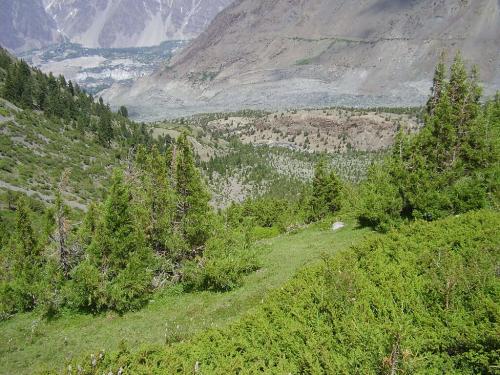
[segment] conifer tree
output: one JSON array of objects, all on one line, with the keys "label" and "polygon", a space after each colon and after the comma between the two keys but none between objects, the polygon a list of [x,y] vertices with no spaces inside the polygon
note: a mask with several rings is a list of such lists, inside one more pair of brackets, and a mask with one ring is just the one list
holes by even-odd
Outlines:
[{"label": "conifer tree", "polygon": [[7,269],[2,271],[6,274],[6,281],[0,289],[0,306],[2,310],[11,311],[24,311],[33,309],[37,303],[37,298],[39,294],[39,285],[43,264],[43,260],[38,240],[33,229],[28,206],[24,198],[20,198],[16,205],[16,220],[14,233],[9,242],[7,251],[8,251],[6,263]]},{"label": "conifer tree", "polygon": [[152,251],[146,246],[142,232],[137,228],[131,194],[129,186],[125,183],[122,171],[115,171],[112,180],[112,184],[95,230],[95,235],[86,251],[87,259],[78,266],[73,273],[73,288],[72,300],[77,307],[97,311],[108,308],[121,312],[139,307],[146,301],[151,288],[152,273],[150,268],[152,260]]},{"label": "conifer tree", "polygon": [[321,219],[329,213],[337,212],[340,208],[342,184],[336,173],[327,170],[326,162],[323,157],[317,164],[315,168],[315,173],[313,181],[312,194],[310,203],[312,215],[310,219]]},{"label": "conifer tree", "polygon": [[123,106],[122,105],[119,109],[118,114],[119,114],[124,117],[127,118],[128,118],[128,111],[127,107]]},{"label": "conifer tree", "polygon": [[6,50],[0,47],[0,67],[7,70],[10,65],[12,64],[12,60],[8,53],[7,54]]},{"label": "conifer tree", "polygon": [[83,246],[88,246],[91,242],[95,235],[98,222],[99,212],[99,208],[95,202],[91,202],[89,205],[81,226],[78,231],[78,238],[80,242],[81,242]]},{"label": "conifer tree", "polygon": [[26,80],[26,81],[23,87],[21,96],[20,100],[20,104],[25,108],[30,109],[33,107],[33,82],[30,80]]},{"label": "conifer tree", "polygon": [[72,82],[71,79],[68,83],[68,87],[71,97],[75,96],[75,90]]},{"label": "conifer tree", "polygon": [[101,111],[99,122],[97,130],[97,136],[100,143],[105,146],[109,146],[110,143],[113,138],[113,127],[112,123],[111,112],[107,111]]},{"label": "conifer tree", "polygon": [[199,247],[203,245],[208,238],[209,234],[210,208],[209,204],[210,196],[204,184],[199,171],[195,164],[193,152],[186,133],[182,133],[179,137],[176,143],[171,148],[169,156],[174,187],[177,194],[177,208],[175,218],[176,223],[180,224],[181,232],[188,242],[193,247]]},{"label": "conifer tree", "polygon": [[433,85],[431,89],[431,95],[427,103],[427,112],[429,115],[433,115],[436,106],[440,98],[443,91],[443,86],[445,82],[446,75],[445,56],[444,51],[441,56],[435,71],[433,79]]},{"label": "conifer tree", "polygon": [[48,93],[48,87],[46,81],[46,80],[43,76],[39,76],[37,88],[35,94],[35,99],[37,104],[37,108],[41,110],[45,110],[46,109]]},{"label": "conifer tree", "polygon": [[142,145],[137,152],[137,162],[140,166],[141,173],[140,184],[136,189],[143,194],[135,194],[140,197],[140,206],[146,210],[147,220],[148,221],[145,225],[147,237],[151,247],[158,253],[164,255],[178,245],[178,238],[174,238],[176,234],[173,229],[173,224],[176,205],[176,198],[171,183],[169,172],[170,166],[167,164],[166,157],[160,153],[156,147],[152,147],[150,151],[146,153],[146,149]]},{"label": "conifer tree", "polygon": [[[429,102],[429,113],[425,119],[425,125],[417,135],[410,137],[402,136],[397,139],[392,154],[392,158],[384,164],[403,201],[401,215],[411,218],[420,218],[432,220],[454,213],[459,213],[487,206],[497,190],[493,186],[498,185],[498,170],[495,166],[499,164],[498,149],[498,131],[495,133],[495,120],[491,115],[494,105],[490,104],[483,106],[480,101],[482,91],[478,81],[479,73],[475,66],[468,75],[462,56],[458,53],[451,67],[448,81],[443,74],[444,69],[441,64],[438,66],[432,96]],[[375,216],[384,217],[381,212]],[[386,191],[393,191],[387,187]]]},{"label": "conifer tree", "polygon": [[113,273],[121,269],[125,266],[129,256],[142,246],[143,240],[134,225],[134,221],[131,204],[131,194],[128,186],[124,181],[123,171],[115,171],[109,193],[103,208],[101,219],[98,224],[96,230],[96,234],[89,250],[94,260],[100,269],[105,269]]},{"label": "conifer tree", "polygon": [[8,100],[16,102],[20,99],[18,88],[17,75],[17,64],[13,64],[9,66],[5,80],[3,90],[3,96]]},{"label": "conifer tree", "polygon": [[35,262],[39,259],[40,251],[38,244],[32,225],[28,204],[24,198],[19,198],[16,207],[16,222],[15,237],[18,247],[19,253],[19,257],[18,258],[21,265],[27,260]]}]

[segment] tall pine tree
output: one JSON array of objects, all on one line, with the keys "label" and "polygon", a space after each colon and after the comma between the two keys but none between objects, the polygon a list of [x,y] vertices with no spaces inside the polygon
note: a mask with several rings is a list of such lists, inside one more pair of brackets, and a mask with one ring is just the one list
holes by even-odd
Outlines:
[{"label": "tall pine tree", "polygon": [[[434,220],[448,215],[485,207],[493,202],[498,179],[498,133],[494,131],[497,121],[491,116],[493,104],[482,105],[480,101],[482,92],[479,82],[479,75],[476,66],[468,73],[461,55],[457,53],[447,78],[443,73],[444,69],[441,61],[438,66],[431,98],[428,104],[428,114],[425,119],[425,125],[416,136],[400,136],[394,147],[391,160],[385,162],[385,167],[403,202],[401,213],[404,217]],[[381,218],[388,216],[380,211],[376,216]]]},{"label": "tall pine tree", "polygon": [[16,217],[15,230],[7,246],[7,259],[4,265],[7,268],[1,271],[5,274],[0,289],[0,309],[3,313],[30,310],[36,307],[40,291],[40,282],[42,275],[44,261],[41,253],[41,247],[32,225],[30,210],[26,201],[23,197],[17,201],[16,208]]},{"label": "tall pine tree", "polygon": [[204,244],[208,238],[210,229],[211,211],[209,204],[210,196],[205,186],[198,169],[195,164],[194,154],[186,132],[179,136],[176,143],[171,147],[168,159],[170,163],[171,172],[174,188],[177,194],[177,199],[175,221],[182,234],[192,248],[198,248]]}]

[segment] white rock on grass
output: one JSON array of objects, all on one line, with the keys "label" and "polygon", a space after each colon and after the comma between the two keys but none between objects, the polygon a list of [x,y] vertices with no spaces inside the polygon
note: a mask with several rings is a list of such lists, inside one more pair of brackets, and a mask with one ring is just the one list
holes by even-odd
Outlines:
[{"label": "white rock on grass", "polygon": [[336,222],[334,223],[333,223],[332,227],[332,231],[336,231],[346,226],[345,225],[343,222]]}]

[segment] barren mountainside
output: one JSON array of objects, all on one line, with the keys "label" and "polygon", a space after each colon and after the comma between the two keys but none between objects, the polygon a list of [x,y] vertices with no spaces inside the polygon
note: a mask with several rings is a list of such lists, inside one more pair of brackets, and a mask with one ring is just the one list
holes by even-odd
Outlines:
[{"label": "barren mountainside", "polygon": [[157,45],[166,40],[182,40],[194,38],[206,28],[215,15],[227,6],[233,0],[146,0],[142,1],[130,0],[45,0],[47,12],[52,15],[62,32],[72,41],[88,47],[140,47]]},{"label": "barren mountainside", "polygon": [[24,0],[20,1],[6,0],[0,0],[0,45],[13,50],[22,50],[43,47],[59,40],[60,36],[57,31],[56,25],[52,18],[45,12],[42,0]]},{"label": "barren mountainside", "polygon": [[238,0],[217,16],[205,32],[174,58],[166,69],[149,78],[139,80],[130,90],[116,87],[107,92],[107,97],[115,103],[126,102],[138,114],[148,113],[153,116],[179,115],[192,109],[205,110],[237,109],[242,107],[265,108],[339,104],[344,105],[408,105],[421,104],[427,95],[434,67],[441,52],[445,50],[450,60],[459,48],[467,62],[479,64],[488,93],[500,86],[499,52],[500,48],[500,6],[498,0],[285,0]]},{"label": "barren mountainside", "polygon": [[234,0],[231,0],[86,0],[0,0],[0,44],[16,52],[45,47],[66,38],[72,42],[93,48],[113,48],[154,46],[169,40],[186,40],[194,38],[204,31],[214,17]]}]

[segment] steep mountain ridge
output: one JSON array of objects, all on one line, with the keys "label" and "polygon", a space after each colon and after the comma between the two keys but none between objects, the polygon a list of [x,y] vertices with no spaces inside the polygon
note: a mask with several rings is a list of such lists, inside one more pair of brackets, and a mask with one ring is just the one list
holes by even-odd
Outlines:
[{"label": "steep mountain ridge", "polygon": [[192,39],[204,31],[214,17],[234,0],[146,0],[142,1],[130,0],[0,0],[0,44],[16,52],[26,51],[35,48],[42,48],[66,39],[90,48],[111,48],[155,46],[170,40],[187,40]]},{"label": "steep mountain ridge", "polygon": [[207,30],[172,60],[168,67],[149,78],[140,80],[130,89],[113,88],[105,94],[113,103],[126,102],[139,115],[146,113],[151,117],[173,116],[192,111],[232,110],[244,107],[253,108],[273,108],[332,105],[418,105],[425,100],[435,64],[443,50],[451,59],[459,48],[468,62],[478,64],[489,93],[500,86],[499,52],[500,48],[500,6],[497,0],[464,1],[460,0],[354,0],[238,0],[217,16]]},{"label": "steep mountain ridge", "polygon": [[4,0],[0,0],[0,45],[13,50],[23,50],[43,47],[56,42],[61,38],[54,20],[45,12],[42,0],[24,0],[20,1]]},{"label": "steep mountain ridge", "polygon": [[61,30],[72,41],[87,47],[119,48],[124,47],[141,47],[157,45],[167,40],[179,40],[192,39],[201,33],[208,25],[214,16],[227,6],[233,0],[217,0],[213,1],[203,0],[146,0],[142,1],[128,0],[45,0],[47,12],[52,15]]}]

